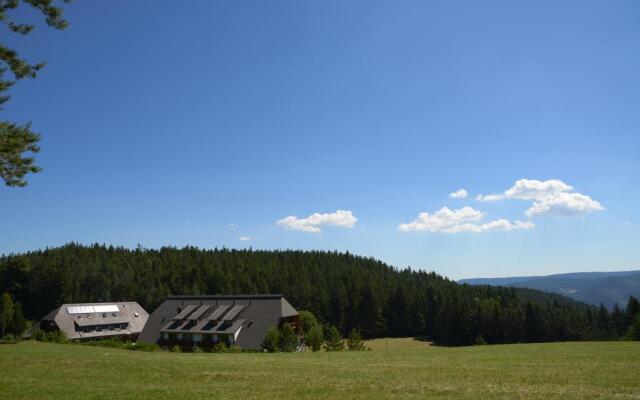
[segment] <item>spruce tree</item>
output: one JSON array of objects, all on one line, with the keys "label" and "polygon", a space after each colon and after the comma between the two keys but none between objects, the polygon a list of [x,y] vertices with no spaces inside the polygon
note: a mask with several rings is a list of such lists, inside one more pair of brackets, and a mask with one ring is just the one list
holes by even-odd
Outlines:
[{"label": "spruce tree", "polygon": [[327,352],[340,351],[344,350],[344,341],[339,331],[335,326],[328,327],[325,337],[326,337],[325,342],[325,349]]},{"label": "spruce tree", "polygon": [[627,333],[627,337],[631,340],[640,341],[640,314],[638,314],[629,329]]}]

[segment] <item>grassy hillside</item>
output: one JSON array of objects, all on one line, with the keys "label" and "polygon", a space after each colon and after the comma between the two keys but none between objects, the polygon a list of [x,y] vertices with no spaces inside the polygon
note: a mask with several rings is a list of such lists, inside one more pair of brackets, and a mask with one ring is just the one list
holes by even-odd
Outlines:
[{"label": "grassy hillside", "polygon": [[526,398],[531,399],[636,399],[640,398],[640,382],[637,368],[640,363],[640,343],[628,342],[522,344],[452,348],[436,347],[410,339],[381,339],[368,343],[375,351],[356,353],[253,354],[201,354],[147,353],[81,346],[38,343],[23,343],[16,345],[0,345],[0,399],[17,399],[64,398],[69,399],[273,399],[383,399],[387,398],[482,399]]}]

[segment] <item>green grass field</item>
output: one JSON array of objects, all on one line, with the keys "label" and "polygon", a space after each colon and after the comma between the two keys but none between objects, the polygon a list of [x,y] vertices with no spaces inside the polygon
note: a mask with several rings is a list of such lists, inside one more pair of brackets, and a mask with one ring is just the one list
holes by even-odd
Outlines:
[{"label": "green grass field", "polygon": [[29,342],[12,345],[0,345],[0,399],[243,399],[378,399],[399,398],[424,399],[640,399],[640,342],[532,344],[443,348],[410,339],[383,339],[367,343],[374,351],[354,353],[252,354],[181,354],[161,352],[148,353],[75,345],[64,345]]}]

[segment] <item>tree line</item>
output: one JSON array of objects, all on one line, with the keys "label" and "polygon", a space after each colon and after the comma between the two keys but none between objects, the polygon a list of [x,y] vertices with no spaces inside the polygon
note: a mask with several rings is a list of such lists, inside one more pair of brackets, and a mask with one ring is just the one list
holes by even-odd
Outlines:
[{"label": "tree line", "polygon": [[445,345],[466,345],[476,343],[502,343],[577,340],[614,340],[632,335],[634,324],[640,325],[640,313],[637,299],[632,298],[624,309],[619,307],[610,312],[605,307],[595,308],[561,296],[528,289],[460,285],[433,272],[394,268],[378,260],[337,252],[280,250],[276,251],[163,247],[159,249],[133,249],[95,244],[88,246],[71,243],[65,246],[0,257],[0,293],[8,293],[28,319],[37,320],[62,303],[136,300],[151,313],[169,294],[241,294],[282,293],[297,308],[311,311],[322,325],[335,327],[342,336],[357,329],[366,338],[389,336],[418,336],[428,338]]}]

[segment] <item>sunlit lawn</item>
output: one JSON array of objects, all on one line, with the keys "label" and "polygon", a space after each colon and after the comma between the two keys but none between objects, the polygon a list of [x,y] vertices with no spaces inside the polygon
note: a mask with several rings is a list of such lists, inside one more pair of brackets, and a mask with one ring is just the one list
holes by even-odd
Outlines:
[{"label": "sunlit lawn", "polygon": [[597,398],[640,399],[640,342],[526,344],[453,348],[438,347],[411,339],[382,339],[366,343],[374,350],[365,352],[282,354],[181,354],[161,352],[149,353],[74,345],[64,345],[27,342],[14,345],[0,345],[0,399],[244,399],[384,399],[388,398],[497,399],[531,398],[546,399],[576,399]]}]

